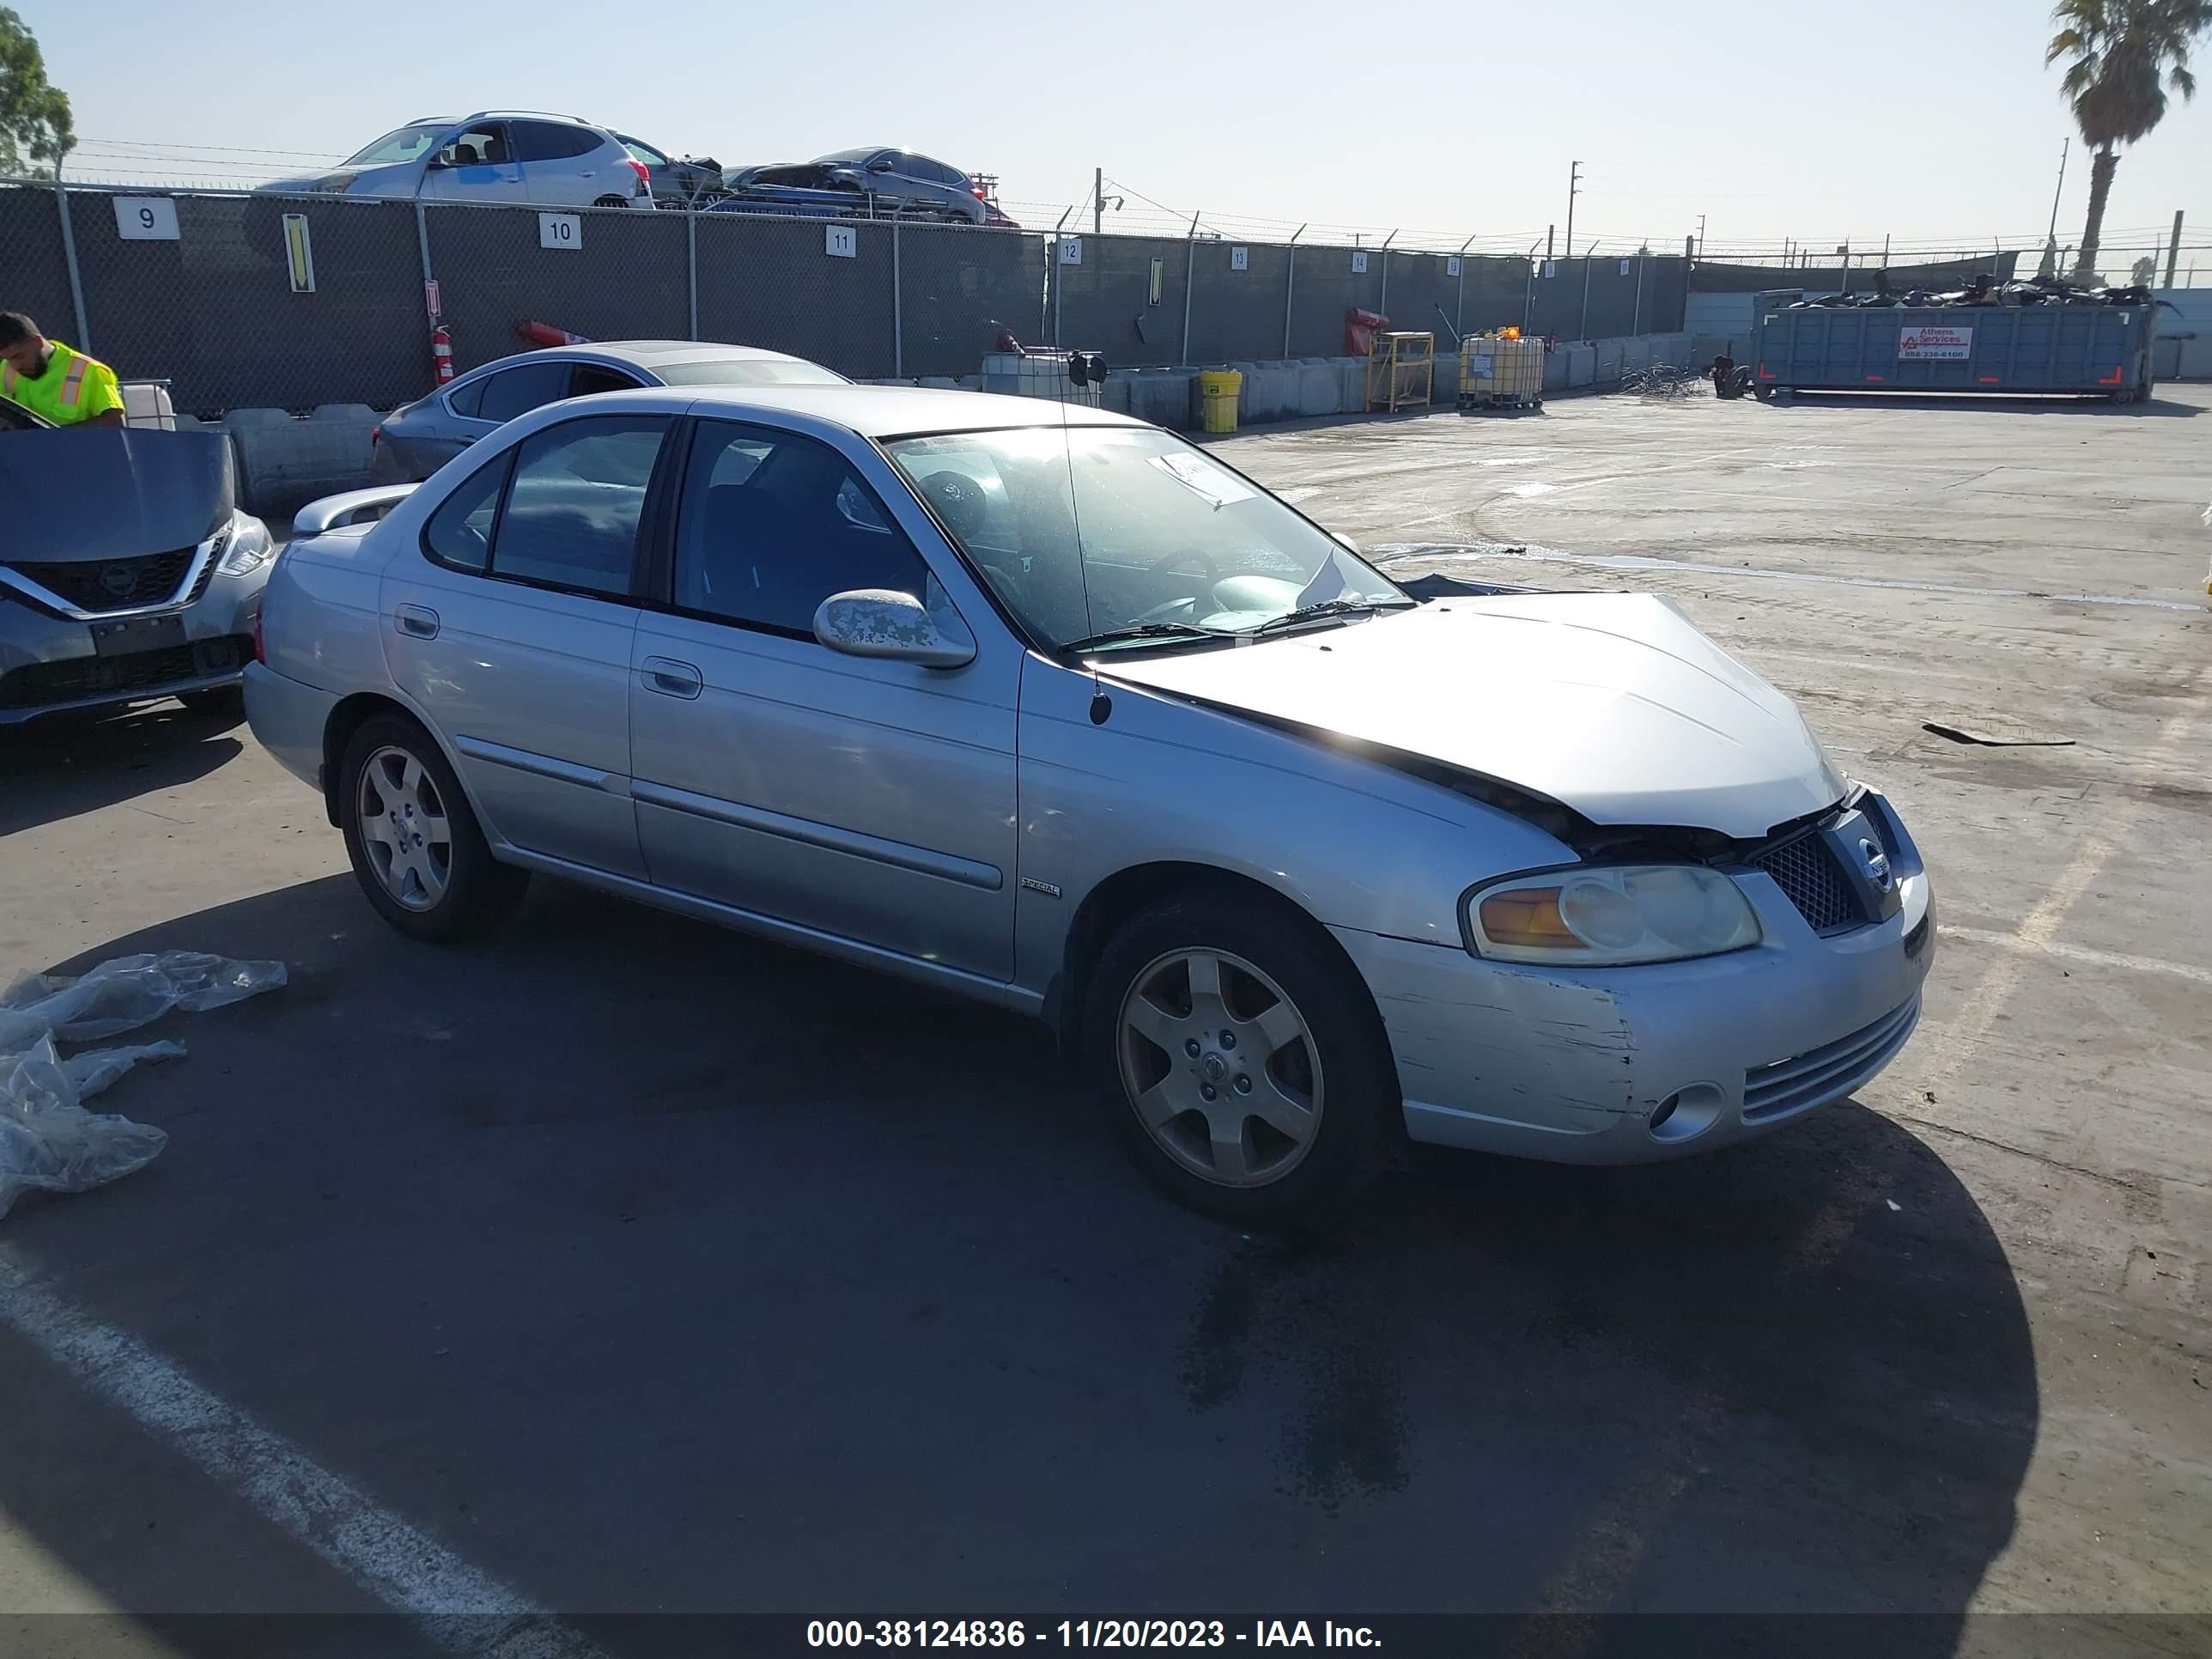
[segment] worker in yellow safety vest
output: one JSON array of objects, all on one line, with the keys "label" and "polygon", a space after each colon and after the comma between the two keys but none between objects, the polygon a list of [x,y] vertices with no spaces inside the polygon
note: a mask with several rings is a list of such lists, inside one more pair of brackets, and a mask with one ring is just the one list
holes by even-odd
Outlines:
[{"label": "worker in yellow safety vest", "polygon": [[100,425],[120,427],[125,424],[123,402],[114,373],[107,365],[62,343],[45,338],[31,319],[21,313],[0,311],[0,393],[58,426]]}]

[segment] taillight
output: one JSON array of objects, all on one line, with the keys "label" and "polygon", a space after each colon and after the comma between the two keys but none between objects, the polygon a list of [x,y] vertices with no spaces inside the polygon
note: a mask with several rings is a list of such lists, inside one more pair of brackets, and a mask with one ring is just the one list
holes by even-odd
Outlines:
[{"label": "taillight", "polygon": [[381,425],[373,428],[370,439],[373,451],[380,442],[381,439]]},{"label": "taillight", "polygon": [[634,158],[629,158],[629,163],[636,175],[637,185],[634,194],[640,196],[648,195],[650,191],[650,179],[647,167]]},{"label": "taillight", "polygon": [[988,201],[988,197],[984,187],[979,184],[971,186],[971,192],[975,198],[980,201]]}]

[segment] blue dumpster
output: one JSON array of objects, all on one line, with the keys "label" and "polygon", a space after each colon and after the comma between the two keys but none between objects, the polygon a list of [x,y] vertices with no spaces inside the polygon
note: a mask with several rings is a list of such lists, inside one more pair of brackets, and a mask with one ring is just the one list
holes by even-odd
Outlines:
[{"label": "blue dumpster", "polygon": [[1808,307],[1770,313],[1760,326],[1753,367],[1755,388],[1762,396],[1787,391],[1939,392],[1990,393],[2072,393],[2137,401],[2148,399],[2154,382],[2150,352],[2156,329],[2154,304],[2130,307],[2085,305],[1856,308]]}]

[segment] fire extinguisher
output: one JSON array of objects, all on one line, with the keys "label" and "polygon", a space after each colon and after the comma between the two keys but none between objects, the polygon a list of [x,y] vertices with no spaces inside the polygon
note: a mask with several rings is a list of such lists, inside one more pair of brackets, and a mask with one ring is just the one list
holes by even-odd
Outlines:
[{"label": "fire extinguisher", "polygon": [[433,327],[430,340],[436,385],[442,386],[453,382],[455,375],[450,333],[441,323]]}]

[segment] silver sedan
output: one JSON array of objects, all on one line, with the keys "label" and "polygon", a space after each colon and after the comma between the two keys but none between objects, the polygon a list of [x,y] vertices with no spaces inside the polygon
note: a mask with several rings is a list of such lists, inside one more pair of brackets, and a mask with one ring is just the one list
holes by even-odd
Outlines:
[{"label": "silver sedan", "polygon": [[473,369],[447,386],[386,416],[372,434],[371,483],[420,481],[507,420],[553,402],[603,392],[659,386],[765,386],[787,384],[847,384],[846,377],[811,361],[761,348],[707,342],[641,340],[579,343],[521,352]]},{"label": "silver sedan", "polygon": [[1721,1146],[1775,1129],[1857,1089],[1895,1056],[1915,1027],[1935,932],[1927,872],[1898,814],[1879,793],[1838,775],[1791,702],[1703,637],[1668,600],[1630,593],[1410,592],[1267,492],[1176,436],[1115,416],[967,393],[852,386],[620,392],[539,409],[422,487],[372,490],[308,508],[269,586],[247,707],[259,739],[322,795],[370,905],[409,936],[445,940],[495,923],[535,872],[576,881],[996,1003],[1056,1027],[1138,1164],[1178,1199],[1239,1223],[1273,1224],[1339,1206],[1402,1139],[1595,1164],[1648,1160]]}]

